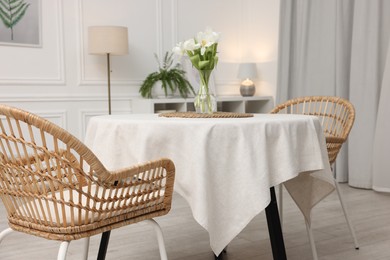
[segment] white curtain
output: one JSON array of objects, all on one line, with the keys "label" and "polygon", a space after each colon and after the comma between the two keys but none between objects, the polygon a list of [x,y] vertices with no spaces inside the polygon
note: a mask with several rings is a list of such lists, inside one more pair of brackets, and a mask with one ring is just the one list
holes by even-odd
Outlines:
[{"label": "white curtain", "polygon": [[310,95],[331,95],[338,96],[348,99],[354,104],[356,111],[356,120],[350,135],[348,144],[344,145],[336,163],[337,180],[342,181],[348,181],[351,186],[366,188],[372,188],[382,191],[390,191],[390,124],[386,117],[390,112],[390,106],[387,100],[390,96],[390,57],[387,53],[390,30],[390,1],[386,0],[281,0],[280,23],[278,84],[277,103],[294,97]]},{"label": "white curtain", "polygon": [[379,191],[386,192],[390,192],[390,114],[389,116],[390,108],[390,48],[387,53],[385,69],[380,93],[379,102],[375,132],[374,140],[373,159],[373,189]]}]

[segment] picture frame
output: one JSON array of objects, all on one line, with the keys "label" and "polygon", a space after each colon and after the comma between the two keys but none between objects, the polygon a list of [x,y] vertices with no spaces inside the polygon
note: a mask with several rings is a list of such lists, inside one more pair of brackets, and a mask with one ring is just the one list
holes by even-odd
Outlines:
[{"label": "picture frame", "polygon": [[41,15],[41,0],[22,0],[15,3],[16,7],[14,12],[11,13],[10,9],[5,8],[11,5],[11,0],[0,0],[0,22],[0,45],[30,47],[42,47],[42,34],[41,26],[42,20]]}]

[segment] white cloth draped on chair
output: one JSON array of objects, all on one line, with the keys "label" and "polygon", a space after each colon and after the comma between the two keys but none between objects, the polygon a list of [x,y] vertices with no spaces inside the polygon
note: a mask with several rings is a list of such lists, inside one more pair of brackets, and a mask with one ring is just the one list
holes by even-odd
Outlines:
[{"label": "white cloth draped on chair", "polygon": [[354,104],[356,111],[356,119],[354,127],[351,132],[348,145],[345,144],[336,164],[337,181],[348,181],[351,186],[390,192],[390,177],[388,173],[390,166],[390,135],[390,124],[386,116],[390,110],[390,55],[388,54],[390,29],[390,1],[380,0],[336,0],[332,1],[312,0],[281,0],[280,23],[278,90],[277,103],[299,96],[322,95],[340,96],[349,100]]}]

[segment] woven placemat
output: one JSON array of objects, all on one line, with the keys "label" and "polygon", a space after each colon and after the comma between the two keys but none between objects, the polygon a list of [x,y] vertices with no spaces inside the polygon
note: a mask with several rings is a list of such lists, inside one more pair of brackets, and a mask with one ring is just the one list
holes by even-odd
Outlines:
[{"label": "woven placemat", "polygon": [[242,118],[253,117],[253,114],[245,113],[224,112],[215,112],[211,114],[206,113],[186,112],[166,112],[168,113],[163,113],[159,114],[159,117],[167,117],[188,118]]}]

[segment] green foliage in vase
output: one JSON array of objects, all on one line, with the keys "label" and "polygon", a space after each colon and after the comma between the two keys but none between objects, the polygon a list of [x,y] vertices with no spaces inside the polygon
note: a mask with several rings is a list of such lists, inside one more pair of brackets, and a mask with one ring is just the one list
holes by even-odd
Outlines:
[{"label": "green foliage in vase", "polygon": [[11,31],[11,40],[13,40],[13,29],[16,24],[22,19],[26,12],[28,7],[31,5],[26,3],[25,4],[24,0],[0,0],[0,18],[5,26],[5,27],[10,29]]},{"label": "green foliage in vase", "polygon": [[166,52],[163,60],[161,63],[156,53],[155,56],[159,66],[159,70],[148,75],[142,84],[139,91],[142,97],[148,98],[152,98],[152,90],[155,84],[159,81],[161,81],[161,86],[165,93],[165,96],[168,96],[168,93],[174,93],[177,89],[182,97],[187,98],[190,93],[195,94],[195,92],[193,88],[185,76],[185,71],[181,67],[179,63],[174,64],[174,60],[173,53]]}]

